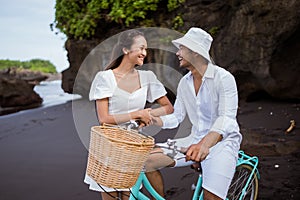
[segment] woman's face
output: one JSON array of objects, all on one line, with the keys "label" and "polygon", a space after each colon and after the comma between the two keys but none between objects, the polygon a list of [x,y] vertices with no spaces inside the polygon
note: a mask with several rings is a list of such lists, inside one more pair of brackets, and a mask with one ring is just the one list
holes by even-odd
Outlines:
[{"label": "woman's face", "polygon": [[146,39],[142,36],[136,36],[133,40],[133,45],[132,43],[131,48],[128,55],[131,62],[135,65],[143,65],[144,59],[145,58],[147,54],[146,49],[147,51],[147,43]]}]

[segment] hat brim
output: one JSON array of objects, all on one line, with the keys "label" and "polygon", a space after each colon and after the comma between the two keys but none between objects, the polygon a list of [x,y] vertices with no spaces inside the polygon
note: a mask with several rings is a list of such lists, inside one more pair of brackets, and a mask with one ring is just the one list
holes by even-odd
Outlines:
[{"label": "hat brim", "polygon": [[210,63],[211,61],[210,57],[209,52],[208,52],[202,48],[202,46],[193,41],[190,40],[186,37],[181,37],[181,38],[174,40],[172,40],[172,42],[179,50],[180,45],[182,45],[199,54],[209,61]]}]

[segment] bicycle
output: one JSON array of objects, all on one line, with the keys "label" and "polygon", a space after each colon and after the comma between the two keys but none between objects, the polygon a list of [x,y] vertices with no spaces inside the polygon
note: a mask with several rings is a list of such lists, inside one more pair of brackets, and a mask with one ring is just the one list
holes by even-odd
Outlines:
[{"label": "bicycle", "polygon": [[[232,180],[228,193],[226,200],[244,200],[242,199],[256,200],[258,193],[258,181],[260,177],[258,169],[258,158],[255,156],[250,156],[246,154],[241,150],[238,154],[238,158],[236,166],[236,171]],[[145,171],[142,170],[135,184],[129,191],[130,193],[129,200],[148,200],[150,199],[147,195],[142,192],[146,190],[152,197],[158,200],[166,200],[161,196],[159,195],[151,185],[149,181],[146,176]],[[170,156],[172,157],[179,153],[185,153],[187,149],[176,146],[176,141],[169,139],[166,144],[156,144],[157,147],[164,148],[171,150]],[[192,199],[193,200],[203,200],[202,180],[202,176],[200,172],[196,185]],[[138,129],[138,124],[134,121],[132,121],[128,124],[122,125],[125,127],[121,127],[117,125],[113,125],[111,126],[129,131],[132,129]],[[137,132],[147,137],[150,137],[145,134],[140,130]],[[144,190],[141,189],[143,185]]]},{"label": "bicycle", "polygon": [[[236,171],[229,189],[228,194],[226,200],[241,200],[243,199],[256,200],[258,193],[258,180],[260,177],[259,172],[257,168],[258,164],[258,158],[255,156],[250,156],[245,154],[243,150],[239,151],[239,155],[236,167]],[[130,192],[130,196],[129,200],[149,200],[150,198],[145,195],[140,189],[142,185],[149,193],[153,197],[158,200],[166,200],[157,193],[151,185],[146,176],[144,171],[142,171],[136,183],[132,188]],[[198,179],[193,195],[192,200],[203,200],[202,180],[202,176],[200,172]],[[183,151],[182,148],[176,146],[176,142],[172,140],[168,140],[167,146],[157,146],[161,148],[166,148],[172,150],[174,155],[175,154]]]}]

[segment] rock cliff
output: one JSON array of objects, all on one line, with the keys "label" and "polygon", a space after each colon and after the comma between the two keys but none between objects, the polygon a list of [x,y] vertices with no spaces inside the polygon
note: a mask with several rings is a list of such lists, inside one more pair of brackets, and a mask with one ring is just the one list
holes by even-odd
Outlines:
[{"label": "rock cliff", "polygon": [[35,85],[48,78],[48,76],[44,74],[39,72],[35,72],[27,70],[19,70],[12,68],[6,70],[1,70],[0,73],[0,115],[8,114],[22,110],[38,107],[42,104],[43,100],[33,89]]},{"label": "rock cliff", "polygon": [[[300,57],[298,56],[300,48],[300,1],[296,0],[221,0],[186,0],[183,6],[179,8],[176,12],[181,14],[184,24],[178,29],[183,32],[194,26],[202,28],[212,33],[214,40],[211,51],[213,57],[216,64],[230,71],[235,77],[237,81],[240,98],[251,100],[259,97],[259,95],[265,94],[274,98],[288,100],[300,100],[300,80],[298,77],[300,74]],[[79,70],[89,53],[101,42],[124,29],[116,24],[104,24],[99,22],[96,35],[93,39],[87,40],[79,40],[69,39],[66,43],[66,47],[70,64],[69,68],[62,73],[63,89],[70,93],[74,92],[74,83]],[[88,70],[79,78],[83,79],[79,88],[76,93],[86,96],[92,79],[96,71],[100,69],[98,65],[94,68]],[[156,26],[170,28],[171,22],[175,15],[171,14],[166,14],[163,10],[159,10],[154,17]],[[149,53],[151,62],[164,64],[154,59],[163,57],[162,62],[166,61],[174,66],[177,61],[169,61],[172,56],[160,51],[154,51],[151,53],[163,53],[159,56]],[[168,75],[167,79],[173,78]],[[96,65],[104,64],[100,62]]]}]

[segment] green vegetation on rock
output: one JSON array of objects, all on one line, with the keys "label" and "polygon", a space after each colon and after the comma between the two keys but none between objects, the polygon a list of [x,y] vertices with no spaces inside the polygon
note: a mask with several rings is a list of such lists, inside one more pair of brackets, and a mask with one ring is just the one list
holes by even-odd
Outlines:
[{"label": "green vegetation on rock", "polygon": [[[55,20],[51,27],[54,28],[54,26],[70,38],[75,38],[80,39],[92,37],[95,33],[96,28],[99,23],[106,23],[115,22],[126,27],[130,27],[134,23],[138,22],[140,24],[148,24],[151,20],[150,12],[155,12],[159,5],[165,4],[169,12],[173,11],[185,2],[185,0],[111,0],[56,0],[56,5]],[[177,16],[175,20],[175,26],[177,26],[183,22]]]},{"label": "green vegetation on rock", "polygon": [[37,59],[33,59],[29,61],[5,60],[0,60],[0,70],[12,68],[29,69],[27,70],[37,71],[45,73],[57,73],[55,66],[49,61],[45,60]]}]

